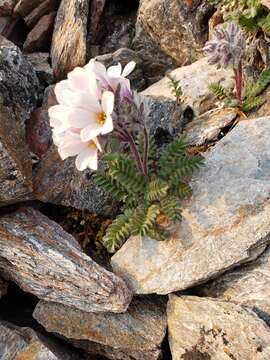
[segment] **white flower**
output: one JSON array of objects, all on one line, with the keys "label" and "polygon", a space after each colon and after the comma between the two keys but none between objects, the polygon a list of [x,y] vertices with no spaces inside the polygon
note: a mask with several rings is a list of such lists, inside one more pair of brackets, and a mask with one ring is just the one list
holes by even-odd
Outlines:
[{"label": "white flower", "polygon": [[58,142],[58,151],[60,156],[62,160],[64,160],[69,157],[76,156],[75,164],[78,170],[81,171],[86,170],[84,169],[89,168],[93,170],[97,170],[98,166],[98,151],[102,151],[101,147],[97,138],[94,138],[87,142],[82,142],[79,132],[69,130],[64,133],[64,135],[56,135],[56,142]]},{"label": "white flower", "polygon": [[101,86],[105,89],[113,91],[115,93],[120,85],[120,97],[130,97],[131,91],[130,80],[126,78],[134,69],[137,64],[133,61],[129,62],[122,71],[122,67],[120,63],[117,65],[112,66],[107,69],[103,64],[93,59],[84,67],[89,71],[93,71],[95,74],[97,79],[101,84]]},{"label": "white flower", "polygon": [[68,74],[68,79],[60,82],[56,85],[55,90],[56,97],[59,104],[54,106],[49,109],[50,124],[53,128],[55,134],[63,132],[71,128],[76,128],[81,129],[81,136],[83,141],[88,141],[96,137],[101,134],[107,134],[113,130],[112,114],[114,106],[114,95],[111,91],[106,91],[101,94],[101,90],[98,88],[96,78],[94,73],[82,68],[76,68]]}]

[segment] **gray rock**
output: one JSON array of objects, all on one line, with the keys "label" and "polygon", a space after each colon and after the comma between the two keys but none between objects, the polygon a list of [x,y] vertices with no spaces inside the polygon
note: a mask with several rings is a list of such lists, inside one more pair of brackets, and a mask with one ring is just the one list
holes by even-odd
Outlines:
[{"label": "gray rock", "polygon": [[81,251],[79,246],[75,239],[54,222],[50,220],[36,210],[29,208],[23,208],[0,218],[0,269],[3,277],[14,282],[21,287],[24,291],[32,293],[41,299],[60,303],[89,312],[93,311],[100,312],[108,311],[115,312],[122,312],[126,310],[131,300],[131,294],[123,280],[101,267]]},{"label": "gray rock", "polygon": [[84,66],[86,61],[86,47],[87,25],[89,6],[89,1],[85,0],[62,0],[56,17],[52,43],[51,50],[52,67],[58,78],[63,78],[72,70],[77,66]]},{"label": "gray rock", "polygon": [[240,267],[223,275],[212,282],[203,286],[199,290],[200,294],[205,296],[217,298],[224,300],[234,302],[249,307],[261,317],[270,325],[270,248],[268,248],[257,260],[245,266]]},{"label": "gray rock", "polygon": [[160,346],[165,336],[167,327],[166,310],[166,301],[159,298],[142,298],[133,300],[126,313],[122,314],[115,314],[107,313],[101,314],[91,313],[87,313],[58,304],[40,301],[36,307],[33,316],[47,331],[59,334],[70,340],[72,344],[85,350],[93,354],[105,355],[112,359],[147,359],[151,360],[158,359],[161,354]]},{"label": "gray rock", "polygon": [[[174,76],[180,83],[183,94],[181,98],[183,103],[191,107],[194,111],[196,116],[202,114],[211,109],[216,108],[215,97],[209,89],[209,85],[212,83],[219,83],[226,88],[230,88],[234,86],[233,75],[233,71],[225,69],[216,69],[216,67],[208,64],[206,58],[203,58],[190,65],[181,67],[171,72],[170,75]],[[165,77],[142,92],[142,94],[152,97],[162,97],[168,100],[174,100],[174,96],[172,93],[169,80]]]},{"label": "gray rock", "polygon": [[205,165],[200,171],[196,173],[191,183],[193,195],[183,206],[183,220],[176,228],[170,240],[163,242],[158,242],[147,237],[131,237],[112,258],[112,264],[116,273],[122,275],[127,281],[135,293],[151,293],[166,294],[171,292],[188,288],[213,278],[238,265],[256,258],[270,241],[270,204],[269,200],[270,182],[270,123],[269,118],[261,118],[251,121],[242,121],[213,148],[205,156]]},{"label": "gray rock", "polygon": [[36,74],[39,79],[41,84],[45,86],[45,85],[49,85],[53,83],[54,81],[54,76],[53,71],[49,63],[49,53],[46,53],[38,52],[36,53],[26,54],[25,57],[31,64],[35,70]]},{"label": "gray rock", "polygon": [[28,200],[33,198],[32,190],[32,166],[30,154],[25,142],[23,124],[21,124],[11,110],[4,106],[0,106],[0,207],[21,201]]},{"label": "gray rock", "polygon": [[[179,65],[183,65],[194,62],[201,56],[201,50],[208,37],[208,21],[213,12],[213,7],[205,0],[201,0],[195,1],[190,4],[186,1],[172,0],[141,0],[138,15],[138,22],[149,34],[166,54],[170,55]],[[153,58],[155,57],[155,53],[153,53]]]},{"label": "gray rock", "polygon": [[0,322],[0,354],[2,360],[40,360],[78,360],[82,358],[66,347],[61,344],[61,345],[57,342],[40,335],[30,328],[23,327],[21,328],[5,322]]},{"label": "gray rock", "polygon": [[34,109],[39,98],[40,92],[39,82],[35,72],[32,66],[23,56],[19,48],[9,41],[0,35],[0,104],[10,108],[15,114],[18,120],[19,121],[23,122],[29,117],[32,110]]},{"label": "gray rock", "polygon": [[211,299],[185,296],[179,297],[171,295],[167,308],[169,335],[169,341],[173,360],[196,360],[225,360],[229,359],[242,360],[266,360],[270,358],[270,330],[268,326],[251,311],[244,310],[241,306],[226,302]]}]

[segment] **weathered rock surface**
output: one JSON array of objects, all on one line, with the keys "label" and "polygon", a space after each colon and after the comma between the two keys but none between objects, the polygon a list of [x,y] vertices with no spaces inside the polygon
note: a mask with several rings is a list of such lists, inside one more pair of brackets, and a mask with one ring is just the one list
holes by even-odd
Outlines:
[{"label": "weathered rock surface", "polygon": [[6,296],[7,291],[8,283],[1,278],[0,279],[0,300],[5,294]]},{"label": "weathered rock surface", "polygon": [[227,273],[210,283],[205,285],[200,288],[200,294],[211,297],[223,299],[227,301],[231,301],[249,307],[270,324],[270,276],[270,249],[268,248],[257,260],[249,264],[236,269]]},{"label": "weathered rock surface", "polygon": [[225,360],[229,359],[242,360],[267,360],[270,356],[270,331],[268,326],[251,311],[247,311],[240,306],[231,303],[203,298],[185,296],[179,297],[172,295],[169,300],[167,312],[168,316],[169,340],[173,360],[189,360],[193,359],[216,360]]},{"label": "weathered rock surface", "polygon": [[0,84],[0,104],[10,108],[11,111],[14,112],[18,120],[22,122],[29,118],[31,112],[36,105],[39,95],[39,82],[35,72],[31,65],[23,56],[18,47],[0,35],[0,75],[1,79]]},{"label": "weathered rock surface", "polygon": [[192,62],[201,57],[201,49],[208,37],[208,21],[214,11],[212,7],[206,0],[201,0],[190,3],[185,1],[171,0],[141,0],[138,15],[138,22],[150,35],[159,45],[162,50],[173,58],[180,65],[184,65]]},{"label": "weathered rock surface", "polygon": [[42,0],[18,0],[16,5],[14,11],[15,14],[19,14],[23,18],[29,14],[44,1]]},{"label": "weathered rock surface", "polygon": [[106,0],[91,0],[90,16],[89,33],[90,41],[92,44],[96,42],[98,34],[100,22],[101,17],[105,6]]},{"label": "weathered rock surface", "polygon": [[[158,359],[161,354],[160,346],[166,333],[167,324],[166,313],[166,301],[159,298],[153,299],[144,298],[133,300],[126,313],[120,314],[104,313],[106,314],[87,313],[58,304],[41,301],[37,305],[33,314],[34,318],[49,332],[57,333],[71,340],[74,345],[82,348],[93,354],[108,355],[112,359]],[[124,353],[126,357],[122,357]]]},{"label": "weathered rock surface", "polygon": [[92,311],[100,312],[104,311],[119,312],[125,311],[131,299],[131,294],[123,280],[99,266],[89,257],[81,251],[75,239],[64,231],[60,226],[47,218],[36,210],[29,208],[23,208],[0,219],[0,268],[4,278],[10,279],[21,287],[24,291],[29,292],[44,300],[57,302],[80,309],[87,312]]},{"label": "weathered rock surface", "polygon": [[0,349],[1,359],[6,360],[71,360],[79,360],[81,358],[70,350],[54,341],[48,339],[38,334],[30,328],[21,328],[5,322],[0,322]]},{"label": "weathered rock surface", "polygon": [[24,139],[24,131],[23,126],[9,109],[2,105],[0,108],[0,206],[7,205],[32,198],[32,164],[30,155]]},{"label": "weathered rock surface", "polygon": [[43,85],[43,86],[52,84],[54,81],[54,76],[53,71],[49,63],[49,53],[38,52],[36,53],[26,54],[25,56],[27,60],[31,63],[36,73],[41,85]]},{"label": "weathered rock surface", "polygon": [[205,156],[205,165],[194,177],[191,183],[193,194],[192,198],[183,205],[183,220],[176,229],[170,240],[163,242],[158,242],[147,237],[131,237],[112,258],[112,264],[115,272],[122,275],[136,293],[155,293],[164,294],[188,288],[217,276],[226,271],[240,264],[255,258],[265,249],[265,245],[270,242],[270,204],[269,200],[270,180],[270,123],[269,118],[261,118],[254,120],[241,122],[210,151]]},{"label": "weathered rock surface", "polygon": [[51,13],[43,16],[38,22],[28,35],[23,47],[24,52],[29,52],[46,51],[49,49],[52,36],[56,12]]},{"label": "weathered rock surface", "polygon": [[31,28],[33,28],[39,20],[39,19],[45,15],[49,14],[57,10],[58,6],[59,6],[60,0],[44,0],[40,5],[33,9],[33,11],[24,18],[25,21],[27,25]]},{"label": "weathered rock surface", "polygon": [[77,66],[81,66],[85,65],[86,59],[86,46],[87,24],[89,5],[89,1],[85,0],[62,0],[57,14],[53,36],[51,52],[52,66],[55,73],[59,78],[65,77],[67,73]]},{"label": "weathered rock surface", "polygon": [[118,206],[106,192],[96,186],[94,181],[92,178],[93,172],[87,170],[83,172],[79,172],[76,168],[74,158],[69,158],[64,161],[60,159],[56,146],[52,145],[47,152],[42,158],[35,171],[33,182],[35,196],[38,200],[55,204],[60,204],[66,206],[71,206],[83,210],[88,210],[104,216],[112,216],[117,213]]},{"label": "weathered rock surface", "polygon": [[2,16],[11,15],[16,4],[18,0],[2,0],[0,4],[0,16]]},{"label": "weathered rock surface", "polygon": [[[226,88],[233,87],[233,72],[230,70],[222,69],[218,69],[214,66],[207,63],[207,59],[203,58],[193,63],[193,64],[176,69],[169,74],[173,76],[179,81],[183,92],[182,101],[193,109],[196,115],[200,115],[214,107],[215,107],[215,97],[209,89],[209,85],[212,83],[219,83]],[[167,77],[165,77],[142,92],[145,95],[153,97],[163,97],[167,99],[174,99],[174,97],[169,86],[169,81]]]}]

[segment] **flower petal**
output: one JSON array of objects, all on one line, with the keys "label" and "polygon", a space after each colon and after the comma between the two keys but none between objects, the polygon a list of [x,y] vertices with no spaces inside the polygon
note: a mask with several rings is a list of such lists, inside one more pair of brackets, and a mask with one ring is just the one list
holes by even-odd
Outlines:
[{"label": "flower petal", "polygon": [[54,91],[56,96],[56,98],[59,104],[66,105],[68,106],[69,105],[69,101],[66,101],[65,93],[67,89],[69,91],[68,80],[63,80],[56,84]]},{"label": "flower petal", "polygon": [[81,132],[81,138],[83,142],[86,142],[91,140],[96,137],[100,134],[102,130],[102,126],[96,122],[97,123],[93,122],[88,126],[82,129]]},{"label": "flower petal", "polygon": [[76,67],[75,69],[68,74],[68,82],[70,89],[74,90],[75,91],[89,91],[89,72],[85,70],[86,69],[80,67]]},{"label": "flower petal", "polygon": [[109,67],[107,70],[107,74],[108,76],[113,78],[117,78],[121,77],[122,69],[122,67],[120,63],[117,64],[117,65]]},{"label": "flower petal", "polygon": [[109,117],[111,116],[107,117],[107,119],[102,128],[101,134],[103,135],[113,131],[114,126],[113,125],[113,121],[111,117]]},{"label": "flower petal", "polygon": [[59,154],[62,159],[63,160],[64,160],[69,157],[77,155],[84,149],[85,149],[86,145],[81,141],[76,140],[66,143],[65,140],[64,140],[60,147],[58,149]]},{"label": "flower petal", "polygon": [[127,76],[134,70],[136,66],[136,62],[134,61],[130,61],[125,67],[122,73],[122,77],[126,77]]},{"label": "flower petal", "polygon": [[113,93],[109,91],[105,91],[102,95],[101,103],[102,105],[102,109],[107,115],[111,115],[113,111],[114,107],[114,95]]},{"label": "flower petal", "polygon": [[[91,122],[91,115],[92,113],[83,109],[74,109],[74,110],[70,112],[68,119],[68,124],[72,127],[79,128],[83,128],[88,126]],[[92,119],[94,116],[93,114]]]},{"label": "flower petal", "polygon": [[77,157],[75,161],[75,164],[78,170],[81,171],[85,170],[88,166],[89,167],[94,170],[97,170],[98,153],[97,149],[96,149],[89,147],[88,148],[81,152]]}]

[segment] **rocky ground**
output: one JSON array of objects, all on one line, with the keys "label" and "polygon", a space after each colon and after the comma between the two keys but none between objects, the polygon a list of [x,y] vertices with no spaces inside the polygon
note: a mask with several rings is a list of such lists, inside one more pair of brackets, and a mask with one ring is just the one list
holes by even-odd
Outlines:
[{"label": "rocky ground", "polygon": [[[0,0],[0,360],[93,360],[97,359],[136,360],[180,359],[187,360],[270,360],[270,219],[270,126],[269,87],[264,93],[265,103],[243,120],[234,108],[222,109],[208,88],[209,83],[217,82],[227,86],[233,85],[233,72],[209,65],[202,53],[202,48],[211,33],[216,13],[207,0],[133,0],[129,2],[114,0]],[[179,134],[185,134],[191,152],[202,152],[206,164],[192,177],[193,196],[183,204],[183,220],[168,241],[161,242],[145,237],[132,237],[110,259],[101,242],[104,231],[118,210],[118,205],[94,183],[91,171],[77,172],[73,159],[61,160],[52,142],[47,109],[57,103],[54,94],[54,84],[65,77],[75,66],[82,66],[95,56],[107,66],[120,62],[124,65],[134,59],[138,65],[131,76],[133,86],[147,103],[150,110],[146,122],[159,144],[170,141]],[[250,43],[251,55],[244,67],[245,75],[252,80],[259,70],[270,65],[268,39],[259,37]],[[180,82],[183,92],[180,105],[176,103],[165,74],[170,71]]]}]

